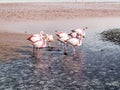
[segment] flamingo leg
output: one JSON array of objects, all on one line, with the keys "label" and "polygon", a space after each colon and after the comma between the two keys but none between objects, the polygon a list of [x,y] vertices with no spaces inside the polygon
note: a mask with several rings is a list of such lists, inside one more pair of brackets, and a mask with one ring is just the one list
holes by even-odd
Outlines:
[{"label": "flamingo leg", "polygon": [[48,42],[48,50],[51,51],[52,49],[51,44],[52,43]]},{"label": "flamingo leg", "polygon": [[77,55],[76,54],[76,51],[74,46],[72,46],[73,50],[73,56]]},{"label": "flamingo leg", "polygon": [[66,49],[66,45],[65,43],[63,48],[64,52],[64,55],[67,55]]},{"label": "flamingo leg", "polygon": [[58,46],[57,51],[60,51],[60,42],[58,40]]},{"label": "flamingo leg", "polygon": [[36,54],[37,59],[40,59],[40,48],[37,47]]},{"label": "flamingo leg", "polygon": [[35,49],[36,49],[34,45],[33,46],[33,53],[32,55],[34,58],[35,54]]},{"label": "flamingo leg", "polygon": [[49,41],[48,43],[48,47],[52,46],[51,45]]}]

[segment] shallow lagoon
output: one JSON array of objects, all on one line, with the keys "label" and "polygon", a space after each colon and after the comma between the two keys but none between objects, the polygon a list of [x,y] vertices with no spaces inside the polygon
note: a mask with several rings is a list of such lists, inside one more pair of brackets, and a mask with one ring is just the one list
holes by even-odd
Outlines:
[{"label": "shallow lagoon", "polygon": [[8,62],[4,63],[0,63],[0,89],[3,90],[14,90],[18,89],[19,90],[52,90],[119,90],[120,86],[120,46],[114,44],[110,42],[103,42],[99,33],[105,30],[107,30],[113,28],[120,28],[120,18],[115,17],[117,18],[93,18],[66,20],[41,21],[37,21],[15,22],[0,22],[0,27],[2,27],[5,31],[25,33],[23,32],[32,33],[37,33],[41,30],[42,30],[51,34],[53,34],[55,30],[69,32],[69,30],[80,27],[84,26],[88,26],[88,30],[86,32],[86,37],[83,42],[83,44],[81,47],[77,47],[77,56],[75,57],[71,56],[71,52],[72,52],[70,48],[68,48],[68,52],[69,54],[67,56],[63,55],[63,51],[48,51],[45,49],[42,50],[42,55],[39,61],[34,58],[30,57],[28,59],[24,60],[15,60]]}]

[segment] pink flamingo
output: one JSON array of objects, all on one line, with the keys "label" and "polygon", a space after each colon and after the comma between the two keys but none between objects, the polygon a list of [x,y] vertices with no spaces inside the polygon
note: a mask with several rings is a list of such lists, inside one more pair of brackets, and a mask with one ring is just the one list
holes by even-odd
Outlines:
[{"label": "pink flamingo", "polygon": [[36,48],[36,52],[37,58],[40,58],[40,48],[46,47],[46,41],[42,33],[38,34],[34,34],[27,38],[27,40],[31,41],[33,45],[33,54],[34,56],[34,52]]},{"label": "pink flamingo", "polygon": [[71,35],[71,39],[68,35],[69,34],[67,34],[63,32],[57,32],[58,40],[63,43],[64,43],[65,47],[64,45],[64,54],[67,55],[66,50],[66,45],[71,45],[73,49],[73,56],[75,56],[76,52],[75,47],[77,46],[81,46],[82,45],[82,41],[83,37],[76,32],[71,32],[69,35]]},{"label": "pink flamingo", "polygon": [[66,50],[66,45],[67,41],[69,38],[68,34],[67,34],[63,32],[56,32],[56,34],[58,37],[58,39],[57,40],[64,44],[63,51],[64,49],[64,54],[67,55]]},{"label": "pink flamingo", "polygon": [[46,34],[46,39],[48,43],[48,47],[52,46],[51,45],[51,42],[55,41],[54,40],[53,35]]},{"label": "pink flamingo", "polygon": [[82,38],[80,37],[81,38],[78,37],[76,38],[71,38],[67,40],[67,44],[71,45],[73,49],[73,56],[77,55],[76,54],[75,46],[76,47],[77,46],[81,46],[82,44]]}]

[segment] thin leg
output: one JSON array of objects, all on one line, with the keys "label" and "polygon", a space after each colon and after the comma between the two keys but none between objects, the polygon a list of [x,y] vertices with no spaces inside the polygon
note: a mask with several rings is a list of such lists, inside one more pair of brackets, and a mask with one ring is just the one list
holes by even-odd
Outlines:
[{"label": "thin leg", "polygon": [[52,46],[51,45],[49,41],[48,43],[48,47]]},{"label": "thin leg", "polygon": [[48,43],[48,50],[51,51],[50,45],[51,46],[49,41]]},{"label": "thin leg", "polygon": [[35,50],[36,48],[33,44],[33,52],[32,56],[35,57]]},{"label": "thin leg", "polygon": [[66,45],[65,43],[63,48],[64,52],[64,55],[67,55],[66,49]]},{"label": "thin leg", "polygon": [[58,40],[58,47],[57,51],[60,51],[60,42]]},{"label": "thin leg", "polygon": [[37,46],[37,50],[36,53],[37,59],[40,59],[40,50]]},{"label": "thin leg", "polygon": [[72,46],[73,50],[73,56],[77,55],[76,54],[76,51],[74,46]]}]

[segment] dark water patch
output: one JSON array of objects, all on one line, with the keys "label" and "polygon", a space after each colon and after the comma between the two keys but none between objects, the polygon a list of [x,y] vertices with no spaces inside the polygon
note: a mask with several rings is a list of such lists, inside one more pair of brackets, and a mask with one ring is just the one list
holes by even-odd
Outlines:
[{"label": "dark water patch", "polygon": [[113,42],[116,44],[119,44],[120,46],[120,29],[110,29],[110,30],[102,32],[101,34],[103,38],[103,40],[105,40]]}]

